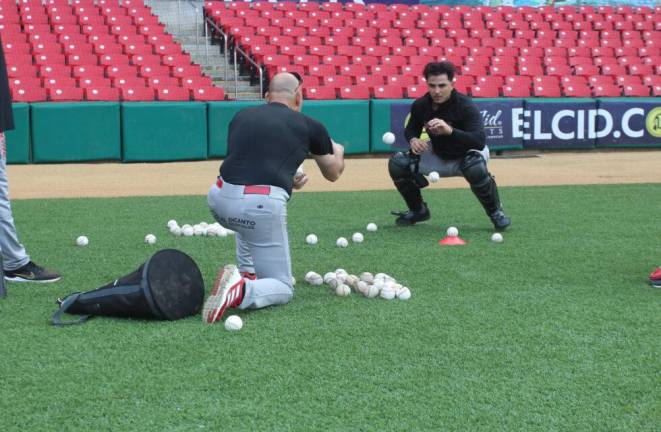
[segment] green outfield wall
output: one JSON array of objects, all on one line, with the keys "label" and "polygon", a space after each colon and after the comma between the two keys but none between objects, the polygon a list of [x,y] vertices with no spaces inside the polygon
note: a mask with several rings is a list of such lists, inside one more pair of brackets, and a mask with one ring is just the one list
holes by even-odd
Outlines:
[{"label": "green outfield wall", "polygon": [[120,123],[120,104],[109,102],[86,102],[82,103],[35,103],[30,106],[31,113],[32,161],[36,163],[105,160],[119,160],[121,156]]},{"label": "green outfield wall", "polygon": [[6,131],[5,134],[7,149],[7,162],[11,164],[25,164],[31,162],[30,141],[30,108],[28,104],[24,103],[17,103],[12,105],[15,129],[10,131]]},{"label": "green outfield wall", "polygon": [[[221,102],[146,102],[125,103],[101,102],[13,104],[16,129],[7,133],[8,163],[34,163],[118,160],[129,162],[195,160],[224,157],[227,153],[227,132],[229,123],[236,112],[243,108],[264,103],[257,101],[225,101]],[[474,99],[484,123],[487,144],[494,150],[540,149],[661,148],[661,98],[547,99],[543,98],[507,99]],[[404,129],[412,100],[334,100],[330,101],[305,101],[303,112],[323,123],[334,140],[345,145],[347,154],[385,153],[406,148]],[[391,147],[382,143],[382,134],[388,131],[395,133],[397,142]]]}]

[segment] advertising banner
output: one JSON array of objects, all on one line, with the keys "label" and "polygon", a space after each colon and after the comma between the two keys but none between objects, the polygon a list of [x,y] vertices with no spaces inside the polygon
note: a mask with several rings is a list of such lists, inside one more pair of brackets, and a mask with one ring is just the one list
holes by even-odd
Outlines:
[{"label": "advertising banner", "polygon": [[597,120],[596,100],[591,99],[526,99],[523,108],[513,110],[512,117],[513,136],[523,138],[523,144],[525,149],[582,149],[595,147],[596,141],[595,127]]},{"label": "advertising banner", "polygon": [[634,99],[630,98],[610,98],[598,100],[597,107],[595,131],[597,147],[661,147],[661,99],[647,98]]}]

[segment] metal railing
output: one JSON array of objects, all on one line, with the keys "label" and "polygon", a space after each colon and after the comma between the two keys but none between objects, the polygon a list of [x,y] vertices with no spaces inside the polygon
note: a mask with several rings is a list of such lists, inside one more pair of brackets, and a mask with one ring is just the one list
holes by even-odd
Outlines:
[{"label": "metal railing", "polygon": [[[234,98],[236,99],[238,95],[238,61],[237,52],[255,68],[259,76],[259,83],[260,91],[259,95],[260,99],[263,98],[264,92],[264,78],[262,69],[253,59],[234,42],[232,47],[233,55],[234,83]],[[211,18],[206,17],[206,23],[212,26],[216,31],[222,35],[224,45],[223,47],[225,63],[224,73],[225,77],[225,81],[227,81],[228,59],[228,51],[229,45],[228,41],[230,36],[223,31]],[[205,32],[206,30],[206,24],[205,26]]]}]

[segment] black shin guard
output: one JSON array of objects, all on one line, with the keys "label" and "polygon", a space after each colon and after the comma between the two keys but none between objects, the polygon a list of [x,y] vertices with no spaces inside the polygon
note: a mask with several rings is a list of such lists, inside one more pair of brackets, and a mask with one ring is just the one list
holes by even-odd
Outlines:
[{"label": "black shin guard", "polygon": [[406,203],[408,208],[413,211],[418,211],[422,209],[422,202],[421,188],[428,184],[425,178],[417,172],[417,160],[413,159],[406,153],[399,152],[390,157],[388,167],[389,173],[398,191],[402,196]]},{"label": "black shin guard", "polygon": [[486,162],[480,153],[476,152],[469,152],[462,161],[461,170],[465,178],[470,185],[471,189],[489,216],[502,209],[495,180],[487,170]]}]

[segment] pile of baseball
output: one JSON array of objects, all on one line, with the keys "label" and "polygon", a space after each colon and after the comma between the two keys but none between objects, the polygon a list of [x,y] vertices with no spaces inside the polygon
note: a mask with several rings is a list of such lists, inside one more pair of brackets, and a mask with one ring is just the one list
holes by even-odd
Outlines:
[{"label": "pile of baseball", "polygon": [[167,228],[173,235],[178,236],[192,237],[193,236],[224,237],[235,233],[234,231],[224,228],[217,222],[210,224],[206,222],[201,222],[195,225],[185,224],[180,227],[175,219],[167,222]]},{"label": "pile of baseball", "polygon": [[338,296],[349,296],[352,292],[361,294],[365,297],[370,298],[380,297],[389,300],[396,298],[403,300],[407,300],[411,298],[411,293],[410,289],[397,282],[394,278],[384,273],[378,273],[375,275],[369,272],[363,272],[358,276],[350,274],[343,269],[338,269],[333,272],[326,273],[323,277],[319,274],[313,271],[308,272],[305,277],[306,282],[312,285],[321,285],[325,284],[331,288]]}]

